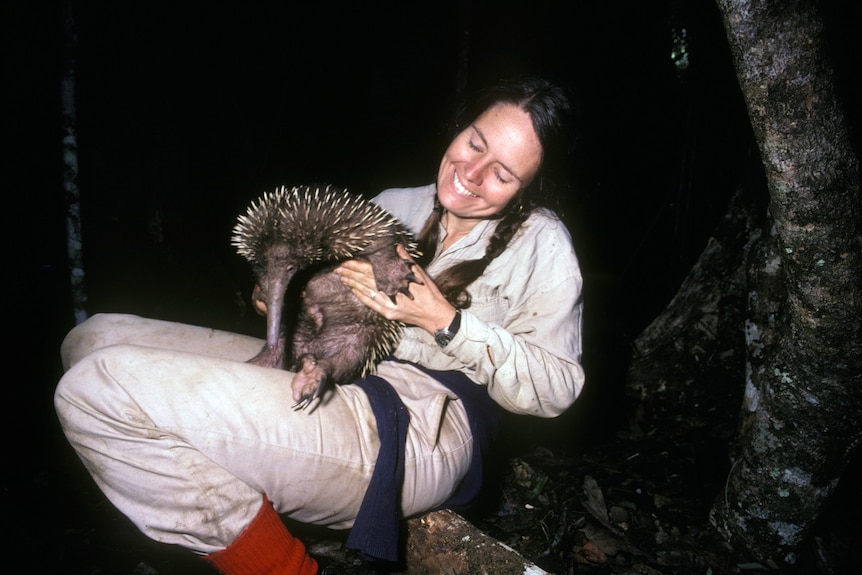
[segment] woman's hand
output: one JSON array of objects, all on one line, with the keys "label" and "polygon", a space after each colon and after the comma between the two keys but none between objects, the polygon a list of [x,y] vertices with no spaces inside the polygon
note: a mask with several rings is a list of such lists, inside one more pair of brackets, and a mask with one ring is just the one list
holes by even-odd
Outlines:
[{"label": "woman's hand", "polygon": [[255,283],[252,294],[251,299],[253,307],[258,314],[259,315],[265,316],[267,312],[267,307],[265,302],[263,301],[260,293],[261,289],[259,284]]},{"label": "woman's hand", "polygon": [[[343,284],[351,289],[354,295],[364,304],[388,319],[402,322],[406,324],[420,327],[432,334],[437,330],[450,324],[455,315],[455,308],[446,300],[433,281],[418,264],[412,263],[412,272],[421,283],[409,283],[409,290],[413,298],[401,293],[396,294],[395,303],[385,294],[378,292],[371,263],[359,260],[349,260],[341,264],[334,272],[340,277]],[[413,261],[406,250],[400,244],[397,249],[400,256],[405,260]]]}]

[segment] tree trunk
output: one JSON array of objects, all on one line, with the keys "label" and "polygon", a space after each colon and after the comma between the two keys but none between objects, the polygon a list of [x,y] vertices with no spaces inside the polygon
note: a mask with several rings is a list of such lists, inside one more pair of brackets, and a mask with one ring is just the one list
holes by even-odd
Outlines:
[{"label": "tree trunk", "polygon": [[75,60],[74,55],[77,41],[72,11],[71,2],[65,2],[64,20],[63,76],[61,89],[63,122],[64,133],[62,141],[64,170],[63,183],[67,205],[67,255],[73,304],[73,311],[76,324],[83,322],[87,318],[86,303],[87,299],[82,247],[80,196],[77,184],[78,166],[75,95]]},{"label": "tree trunk", "polygon": [[770,565],[792,565],[821,508],[832,492],[862,435],[862,253],[859,168],[833,82],[833,74],[822,40],[822,21],[813,2],[802,0],[718,0],[738,77],[765,170],[770,197],[770,212],[774,225],[751,258],[748,319],[746,325],[748,356],[745,397],[737,451],[724,493],[720,494],[710,515],[715,526],[731,540],[745,545],[754,555]]}]

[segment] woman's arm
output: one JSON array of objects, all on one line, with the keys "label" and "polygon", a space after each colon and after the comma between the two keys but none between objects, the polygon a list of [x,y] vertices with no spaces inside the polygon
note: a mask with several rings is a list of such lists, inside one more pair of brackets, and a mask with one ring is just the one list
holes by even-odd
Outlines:
[{"label": "woman's arm", "polygon": [[489,394],[497,403],[512,412],[547,417],[557,416],[571,406],[583,388],[585,377],[581,362],[581,278],[577,275],[545,288],[540,294],[518,303],[504,326],[481,320],[468,310],[463,311],[459,333],[445,351],[462,360],[474,370],[474,377],[479,383],[487,385]]},{"label": "woman's arm", "polygon": [[[429,348],[433,353],[449,355],[451,366],[464,368],[481,384],[487,385],[490,396],[508,411],[553,418],[566,410],[578,396],[584,384],[584,373],[581,365],[582,283],[578,263],[566,234],[558,235],[551,242],[545,233],[545,241],[521,243],[516,259],[521,262],[506,280],[509,307],[505,315],[492,320],[480,318],[468,309],[461,312],[461,327],[453,340],[443,349]],[[431,335],[438,329],[449,325],[456,310],[445,300],[430,277],[416,264],[412,269],[421,283],[411,284],[412,299],[399,294],[395,303],[384,297],[370,297],[375,290],[370,264],[358,260],[344,263],[336,272],[359,299],[387,318],[418,326]]]}]

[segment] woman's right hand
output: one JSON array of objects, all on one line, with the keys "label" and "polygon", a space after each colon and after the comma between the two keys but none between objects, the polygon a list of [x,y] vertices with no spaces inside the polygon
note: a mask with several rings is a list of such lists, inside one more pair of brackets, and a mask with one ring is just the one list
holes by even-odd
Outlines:
[{"label": "woman's right hand", "polygon": [[[396,303],[388,297],[379,297],[370,263],[356,260],[348,260],[340,265],[335,272],[360,301],[386,318],[423,328],[433,335],[437,329],[448,326],[454,317],[457,310],[444,297],[430,276],[415,262],[410,266],[418,281],[409,285],[411,297],[401,293],[396,293]],[[412,262],[411,257],[402,245],[396,247],[401,258]]]}]

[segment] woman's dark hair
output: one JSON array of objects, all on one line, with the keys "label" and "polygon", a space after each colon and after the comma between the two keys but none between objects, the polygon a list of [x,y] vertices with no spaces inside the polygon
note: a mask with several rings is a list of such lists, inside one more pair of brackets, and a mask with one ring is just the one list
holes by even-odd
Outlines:
[{"label": "woman's dark hair", "polygon": [[[560,184],[564,179],[571,153],[569,132],[572,109],[568,96],[562,87],[540,78],[524,78],[491,86],[479,93],[477,97],[459,108],[450,132],[450,141],[485,111],[498,104],[509,104],[517,107],[529,115],[542,148],[541,164],[532,181],[522,189],[496,217],[498,221],[483,258],[462,262],[444,271],[436,277],[435,281],[448,301],[458,308],[469,308],[472,299],[466,288],[480,276],[491,262],[502,253],[521,226],[535,209],[544,207],[559,213]],[[434,257],[439,239],[439,226],[444,210],[435,197],[435,208],[423,227],[418,239],[419,248],[422,253],[419,263],[425,267]]]}]

